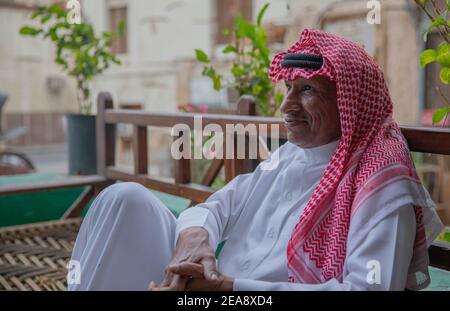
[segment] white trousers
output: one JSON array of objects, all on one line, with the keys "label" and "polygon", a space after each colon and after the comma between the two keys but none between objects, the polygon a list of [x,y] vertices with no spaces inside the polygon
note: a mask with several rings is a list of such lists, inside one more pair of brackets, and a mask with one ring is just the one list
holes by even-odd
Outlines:
[{"label": "white trousers", "polygon": [[72,260],[79,262],[80,284],[69,284],[69,290],[146,290],[151,280],[158,284],[164,279],[164,270],[173,254],[176,219],[167,207],[147,189],[138,183],[127,182],[112,185],[102,191],[92,204],[83,222],[76,240],[72,256]]}]

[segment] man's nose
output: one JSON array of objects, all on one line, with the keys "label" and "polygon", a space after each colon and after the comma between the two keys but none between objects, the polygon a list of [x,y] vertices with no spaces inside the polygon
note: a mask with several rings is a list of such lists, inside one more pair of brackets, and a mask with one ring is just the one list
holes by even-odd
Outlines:
[{"label": "man's nose", "polygon": [[291,111],[297,111],[301,110],[301,105],[298,101],[298,99],[294,99],[294,98],[288,95],[287,95],[284,100],[280,107],[280,110],[282,114],[285,114]]}]

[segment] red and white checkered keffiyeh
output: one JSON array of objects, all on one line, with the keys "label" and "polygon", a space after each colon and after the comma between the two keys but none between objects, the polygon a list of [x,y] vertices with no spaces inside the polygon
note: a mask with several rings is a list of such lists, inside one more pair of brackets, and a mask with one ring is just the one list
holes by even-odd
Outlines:
[{"label": "red and white checkered keffiyeh", "polygon": [[[381,69],[367,53],[358,45],[339,36],[317,30],[308,29],[303,31],[299,40],[287,50],[276,55],[270,67],[270,77],[272,81],[287,80],[291,81],[300,77],[308,79],[320,74],[336,82],[337,100],[340,117],[342,134],[340,142],[293,231],[287,248],[289,282],[313,283],[322,283],[333,278],[341,280],[347,251],[350,222],[359,217],[359,222],[365,222],[364,218],[383,218],[398,206],[367,206],[371,195],[395,183],[404,187],[411,197],[410,202],[415,207],[417,230],[414,251],[407,282],[407,287],[416,289],[428,284],[428,260],[423,211],[429,210],[430,201],[422,187],[410,157],[408,146],[397,124],[392,118],[393,105]],[[317,71],[305,68],[285,68],[281,66],[282,57],[288,53],[318,54],[323,56],[323,66]]]}]

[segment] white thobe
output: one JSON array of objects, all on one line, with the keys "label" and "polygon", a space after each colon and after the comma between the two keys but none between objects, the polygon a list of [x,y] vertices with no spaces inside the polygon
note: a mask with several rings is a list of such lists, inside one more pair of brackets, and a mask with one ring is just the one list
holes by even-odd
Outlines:
[{"label": "white thobe", "polygon": [[[304,149],[288,142],[276,151],[279,161],[275,169],[261,170],[261,165],[252,173],[238,176],[210,197],[207,201],[185,211],[176,220],[161,202],[143,187],[133,183],[116,184],[108,188],[96,199],[83,224],[71,259],[80,260],[82,276],[81,285],[71,285],[70,289],[145,289],[150,281],[161,281],[180,232],[189,227],[203,227],[209,232],[209,244],[214,250],[222,240],[226,242],[218,258],[218,268],[221,273],[234,278],[234,290],[404,290],[408,269],[412,256],[416,225],[413,207],[408,204],[400,207],[372,227],[364,240],[346,256],[342,282],[334,279],[322,284],[313,285],[309,284],[288,283],[286,251],[288,242],[295,224],[325,169],[338,142],[334,142],[316,148]],[[386,188],[386,198],[390,200],[397,195]]]}]

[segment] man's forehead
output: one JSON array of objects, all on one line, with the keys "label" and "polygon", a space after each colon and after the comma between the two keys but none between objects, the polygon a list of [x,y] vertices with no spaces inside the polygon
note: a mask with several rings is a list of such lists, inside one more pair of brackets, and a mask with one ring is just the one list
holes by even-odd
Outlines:
[{"label": "man's forehead", "polygon": [[334,83],[328,77],[319,75],[317,75],[308,79],[300,77],[297,78],[293,80],[290,80],[284,79],[284,83],[289,85],[294,84],[313,83],[319,84],[320,83]]}]

